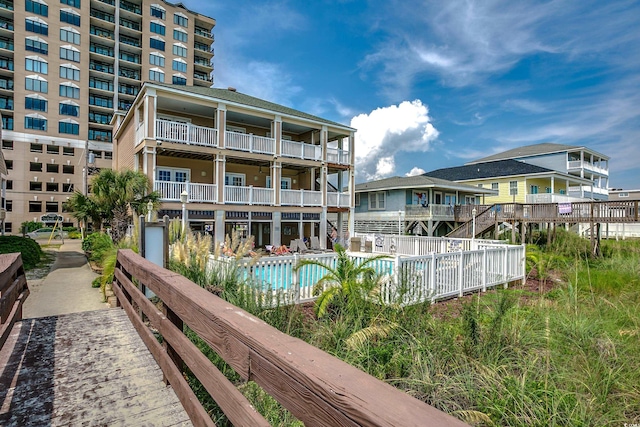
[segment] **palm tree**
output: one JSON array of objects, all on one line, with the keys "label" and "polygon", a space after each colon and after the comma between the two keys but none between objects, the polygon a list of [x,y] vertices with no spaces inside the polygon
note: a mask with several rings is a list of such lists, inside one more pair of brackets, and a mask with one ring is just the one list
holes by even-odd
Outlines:
[{"label": "palm tree", "polygon": [[335,306],[336,308],[345,307],[350,314],[355,315],[361,314],[362,309],[379,285],[380,276],[372,266],[372,262],[389,257],[385,255],[380,255],[368,258],[359,265],[348,256],[344,248],[337,243],[334,248],[337,254],[336,266],[332,267],[317,260],[301,260],[294,270],[296,272],[305,265],[314,265],[324,268],[327,272],[315,285],[324,288],[316,302],[316,313],[319,319],[328,313],[330,307]]},{"label": "palm tree", "polygon": [[93,225],[94,229],[101,229],[103,213],[93,199],[77,191],[73,193],[73,194],[65,204],[65,210],[71,212],[71,215],[79,221],[83,226],[83,231],[87,226],[90,221]]},{"label": "palm tree", "polygon": [[[148,177],[143,173],[130,170],[118,171],[104,169],[95,178],[92,183],[92,193],[88,197],[76,192],[67,205],[74,211],[74,215],[77,219],[91,217],[95,224],[110,223],[112,230],[112,239],[116,243],[123,238],[132,216],[146,213],[147,202],[151,201],[155,208],[159,203],[159,194],[151,191],[151,186]],[[94,215],[98,211],[101,219],[97,222]]]}]

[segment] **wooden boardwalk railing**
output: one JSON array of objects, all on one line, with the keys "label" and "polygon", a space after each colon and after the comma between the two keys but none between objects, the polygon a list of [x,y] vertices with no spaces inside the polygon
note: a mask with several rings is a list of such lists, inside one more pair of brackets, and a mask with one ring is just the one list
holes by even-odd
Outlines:
[{"label": "wooden boardwalk railing", "polygon": [[[295,416],[309,426],[463,426],[462,422],[438,410],[298,339],[286,335],[246,312],[228,303],[196,285],[184,277],[155,265],[129,250],[119,250],[113,286],[117,298],[154,356],[195,424],[205,426],[214,424],[195,397],[182,375],[183,363],[191,370],[234,425],[264,426],[269,424],[253,408],[232,383],[227,380],[183,333],[185,324],[215,351],[245,380],[255,381]],[[159,297],[164,308],[162,312],[143,295],[140,286],[145,286]],[[141,318],[142,312],[163,337],[162,346]]]},{"label": "wooden boardwalk railing", "polygon": [[15,322],[22,319],[22,306],[29,293],[22,260],[20,253],[0,254],[0,349],[3,346]]}]

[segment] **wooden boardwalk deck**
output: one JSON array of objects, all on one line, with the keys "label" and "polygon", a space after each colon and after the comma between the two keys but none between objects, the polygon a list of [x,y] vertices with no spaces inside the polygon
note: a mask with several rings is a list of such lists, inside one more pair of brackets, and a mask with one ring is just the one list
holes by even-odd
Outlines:
[{"label": "wooden boardwalk deck", "polygon": [[0,426],[118,425],[155,426],[191,425],[189,418],[171,387],[164,384],[162,372],[122,309],[105,310],[23,320],[15,324],[10,336],[0,351]]}]

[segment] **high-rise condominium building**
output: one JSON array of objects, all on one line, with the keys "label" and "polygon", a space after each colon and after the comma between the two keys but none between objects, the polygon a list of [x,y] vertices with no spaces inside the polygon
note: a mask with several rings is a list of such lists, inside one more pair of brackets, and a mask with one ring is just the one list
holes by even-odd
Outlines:
[{"label": "high-rise condominium building", "polygon": [[5,232],[17,233],[21,222],[34,220],[50,223],[59,219],[66,225],[73,225],[74,218],[64,211],[63,204],[74,191],[86,191],[88,177],[98,169],[110,167],[112,154],[112,127],[109,123],[115,111],[127,111],[144,81],[153,81],[179,85],[212,86],[213,35],[214,19],[188,10],[181,4],[173,4],[160,0],[0,0],[0,110],[3,125],[2,146],[7,167]]}]

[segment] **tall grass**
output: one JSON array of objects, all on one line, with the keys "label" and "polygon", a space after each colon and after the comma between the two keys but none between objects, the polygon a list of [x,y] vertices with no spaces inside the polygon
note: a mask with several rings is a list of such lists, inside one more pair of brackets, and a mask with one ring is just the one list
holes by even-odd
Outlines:
[{"label": "tall grass", "polygon": [[[364,298],[358,310],[334,310],[334,315],[311,318],[296,306],[266,306],[254,284],[239,281],[233,264],[204,276],[192,275],[194,281],[283,331],[304,340],[425,402],[475,425],[542,426],[596,426],[640,423],[640,247],[639,241],[603,241],[601,258],[592,257],[588,241],[559,230],[554,242],[528,247],[530,275],[550,285],[534,292],[518,288],[494,291],[462,301],[450,302],[448,311],[426,304],[405,307],[398,303],[384,307]],[[243,383],[231,374],[239,387],[273,425],[299,425],[298,421],[253,383]],[[223,426],[225,418],[215,418]]]}]

